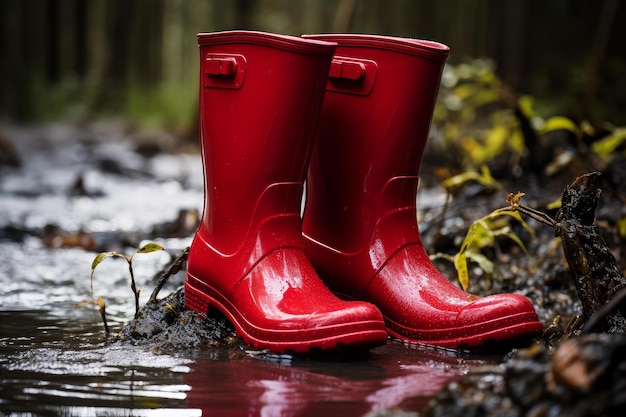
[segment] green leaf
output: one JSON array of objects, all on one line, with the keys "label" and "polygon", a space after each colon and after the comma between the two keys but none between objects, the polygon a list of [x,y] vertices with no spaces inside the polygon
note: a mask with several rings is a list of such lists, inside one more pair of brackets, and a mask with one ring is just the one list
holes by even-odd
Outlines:
[{"label": "green leaf", "polygon": [[605,157],[609,155],[622,144],[626,142],[626,128],[617,129],[609,135],[591,144],[591,148],[594,153],[600,156]]},{"label": "green leaf", "polygon": [[559,197],[557,200],[555,200],[547,205],[546,208],[549,210],[558,209],[562,207],[562,201]]},{"label": "green leaf", "polygon": [[93,259],[91,270],[92,268],[92,274],[96,267],[105,259],[109,257],[119,257],[126,258],[126,256],[122,254],[115,252],[104,252],[99,254]]},{"label": "green leaf", "polygon": [[477,107],[483,106],[490,103],[496,102],[500,98],[498,92],[494,89],[484,89],[479,91],[474,95],[473,100],[474,105]]},{"label": "green leaf", "polygon": [[470,245],[479,226],[478,222],[473,222],[470,226],[466,234],[466,236],[463,242],[459,251],[459,253],[461,253],[465,252]]},{"label": "green leaf", "polygon": [[547,119],[543,127],[539,133],[544,134],[554,131],[559,130],[566,130],[571,132],[578,136],[580,132],[579,128],[574,121],[569,118],[561,116],[554,116]]},{"label": "green leaf", "polygon": [[479,85],[471,84],[469,83],[459,85],[453,89],[453,94],[460,98],[461,100],[465,100],[472,96],[481,90],[483,88]]},{"label": "green leaf", "polygon": [[515,125],[511,130],[510,135],[507,141],[507,147],[517,153],[521,155],[524,151],[526,146],[525,141],[524,135],[519,125]]},{"label": "green leaf", "polygon": [[518,107],[521,112],[528,118],[531,119],[535,114],[534,115],[533,104],[533,97],[528,95],[526,95],[519,98],[518,103]]},{"label": "green leaf", "polygon": [[115,252],[105,252],[98,254],[94,259],[92,263],[91,270],[91,293],[93,297],[93,277],[95,269],[103,260],[109,257],[121,257],[127,259],[125,255]]},{"label": "green leaf", "polygon": [[520,223],[530,234],[534,236],[535,232],[533,228],[523,219],[521,215],[518,211],[514,211],[508,208],[498,209],[493,212],[490,215],[486,216],[490,219],[504,215],[507,215],[512,217]]},{"label": "green leaf", "polygon": [[148,243],[142,247],[137,250],[136,253],[148,253],[157,251],[162,250],[164,250],[164,247],[155,243]]},{"label": "green leaf", "polygon": [[505,144],[509,136],[510,132],[508,127],[503,125],[496,125],[489,129],[486,133],[486,142],[490,151],[494,153],[498,150],[504,147],[503,145]]},{"label": "green leaf", "polygon": [[475,251],[468,251],[466,254],[466,258],[478,264],[481,269],[487,273],[491,274],[495,268],[493,262],[489,260],[486,256],[479,252]]},{"label": "green leaf", "polygon": [[469,286],[469,277],[466,256],[464,251],[456,254],[454,258],[454,264],[456,271],[457,269],[459,283],[465,292]]},{"label": "green leaf", "polygon": [[490,226],[487,222],[479,221],[475,223],[477,226],[474,231],[472,237],[472,242],[469,243],[468,246],[479,248],[485,247],[493,244],[494,240],[494,234]]},{"label": "green leaf", "polygon": [[449,192],[461,186],[470,181],[474,181],[484,186],[488,189],[500,189],[501,187],[499,183],[493,178],[487,166],[483,165],[481,168],[481,173],[473,171],[469,171],[449,177],[440,184]]}]

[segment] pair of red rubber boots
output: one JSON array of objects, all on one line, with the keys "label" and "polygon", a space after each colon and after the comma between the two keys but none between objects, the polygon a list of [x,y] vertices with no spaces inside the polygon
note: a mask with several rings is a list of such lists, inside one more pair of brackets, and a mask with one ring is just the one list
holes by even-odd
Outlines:
[{"label": "pair of red rubber boots", "polygon": [[[458,289],[432,265],[421,243],[416,216],[416,198],[419,170],[448,47],[435,42],[380,36],[339,34],[296,37],[249,31],[231,31],[198,35],[200,50],[200,130],[205,181],[204,215],[189,252],[185,288],[186,304],[191,309],[206,314],[213,305],[230,319],[247,344],[278,352],[311,352],[350,348],[365,349],[386,343],[388,335],[405,341],[456,349],[467,349],[536,336],[542,329],[532,304],[521,295],[505,294],[478,298]],[[301,217],[305,178],[306,190],[304,213]]]}]

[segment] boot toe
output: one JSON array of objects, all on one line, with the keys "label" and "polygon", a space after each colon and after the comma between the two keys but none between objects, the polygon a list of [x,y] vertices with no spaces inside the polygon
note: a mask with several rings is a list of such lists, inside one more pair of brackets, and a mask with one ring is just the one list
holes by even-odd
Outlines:
[{"label": "boot toe", "polygon": [[498,294],[485,297],[476,298],[460,311],[456,321],[461,325],[475,323],[486,323],[505,320],[514,322],[520,320],[515,317],[537,317],[533,306],[527,298],[517,294]]},{"label": "boot toe", "polygon": [[461,310],[457,318],[457,327],[459,331],[459,344],[471,347],[482,346],[492,343],[503,343],[509,341],[516,341],[529,340],[541,334],[544,326],[539,322],[538,317],[532,304],[526,297],[516,294],[498,294],[474,300]]}]

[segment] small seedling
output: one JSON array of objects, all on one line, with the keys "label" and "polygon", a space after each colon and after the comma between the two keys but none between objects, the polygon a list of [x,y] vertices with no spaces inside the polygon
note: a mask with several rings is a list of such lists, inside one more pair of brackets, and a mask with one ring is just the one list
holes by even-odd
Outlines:
[{"label": "small seedling", "polygon": [[[516,220],[534,236],[534,230],[525,222],[515,207],[506,207],[497,209],[485,216],[472,223],[460,248],[459,252],[449,259],[453,262],[458,275],[458,279],[461,286],[466,291],[469,286],[469,273],[467,264],[468,260],[478,263],[481,268],[488,272],[493,270],[493,264],[483,255],[479,251],[481,248],[494,243],[496,237],[500,236],[504,236],[514,241],[524,252],[529,257],[531,257],[519,236],[512,231],[509,226],[499,226],[493,221],[502,216],[508,216],[512,217]],[[517,201],[520,195],[518,193]]]},{"label": "small seedling", "polygon": [[[91,293],[93,297],[93,277],[95,269],[104,259],[111,257],[117,257],[125,259],[128,264],[131,281],[131,289],[135,298],[135,317],[137,317],[139,312],[139,296],[141,291],[136,287],[132,262],[135,255],[141,253],[149,253],[165,249],[161,246],[154,243],[149,243],[136,250],[129,256],[116,252],[105,252],[98,254],[92,262],[91,273]],[[104,317],[105,322],[106,324],[106,319]]]}]

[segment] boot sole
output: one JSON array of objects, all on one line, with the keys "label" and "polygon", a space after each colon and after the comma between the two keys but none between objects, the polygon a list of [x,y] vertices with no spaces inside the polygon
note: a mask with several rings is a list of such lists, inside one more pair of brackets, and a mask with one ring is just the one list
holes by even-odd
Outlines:
[{"label": "boot sole", "polygon": [[[511,316],[503,317],[490,322],[455,329],[447,332],[443,329],[439,329],[435,332],[424,330],[418,330],[407,328],[385,317],[387,329],[391,337],[410,343],[440,347],[461,351],[491,351],[513,347],[518,347],[529,343],[535,338],[541,335],[544,329],[542,324],[536,320],[536,314],[525,312]],[[415,337],[421,333],[429,337]]]},{"label": "boot sole", "polygon": [[274,352],[283,353],[308,353],[355,350],[365,350],[385,344],[388,338],[387,332],[381,321],[365,321],[331,325],[307,329],[295,329],[291,330],[277,329],[266,329],[258,326],[246,319],[245,314],[240,311],[220,293],[193,275],[188,274],[185,283],[185,298],[187,308],[207,316],[210,306],[215,307],[229,319],[245,343],[257,349],[268,349]]}]

